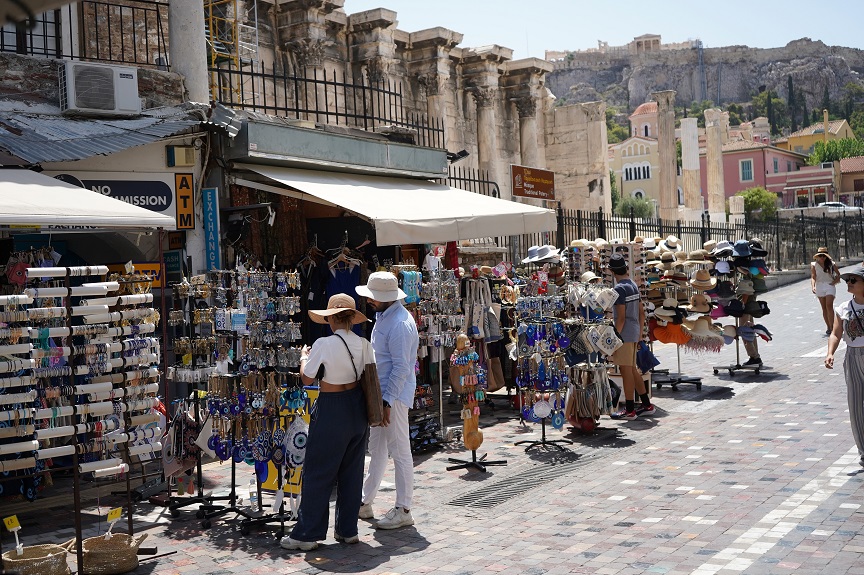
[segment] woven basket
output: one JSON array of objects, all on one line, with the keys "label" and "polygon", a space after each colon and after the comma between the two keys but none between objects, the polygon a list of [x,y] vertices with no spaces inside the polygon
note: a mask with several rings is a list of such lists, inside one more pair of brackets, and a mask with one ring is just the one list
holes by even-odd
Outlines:
[{"label": "woven basket", "polygon": [[67,561],[68,546],[75,542],[73,540],[63,545],[47,544],[25,547],[22,555],[18,555],[14,549],[3,554],[4,569],[11,571],[18,572],[22,575],[69,575],[70,571]]},{"label": "woven basket", "polygon": [[83,551],[83,565],[81,572],[85,575],[120,575],[135,570],[139,564],[137,556],[138,548],[147,536],[146,534],[133,538],[126,534],[112,534],[111,538],[107,540],[102,536],[85,539],[82,543]]}]

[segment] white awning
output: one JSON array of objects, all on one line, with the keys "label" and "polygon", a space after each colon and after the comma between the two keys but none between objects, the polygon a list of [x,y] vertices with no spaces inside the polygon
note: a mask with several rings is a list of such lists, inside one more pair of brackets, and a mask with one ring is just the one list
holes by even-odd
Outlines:
[{"label": "white awning", "polygon": [[248,180],[236,180],[239,184],[322,204],[337,206],[370,220],[375,225],[377,245],[416,244],[512,235],[517,235],[555,230],[557,225],[555,211],[499,199],[427,181],[244,164],[235,167],[256,172],[289,188],[275,187]]},{"label": "white awning", "polygon": [[171,230],[176,228],[175,218],[126,203],[80,187],[72,185],[27,169],[0,169],[0,226],[85,226],[101,228],[160,228]]}]

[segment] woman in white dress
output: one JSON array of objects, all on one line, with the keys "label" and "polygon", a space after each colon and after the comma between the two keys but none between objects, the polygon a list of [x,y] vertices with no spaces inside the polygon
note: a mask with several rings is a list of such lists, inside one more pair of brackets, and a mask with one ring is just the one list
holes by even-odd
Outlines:
[{"label": "woman in white dress", "polygon": [[814,261],[811,264],[811,290],[818,297],[826,327],[826,335],[830,335],[834,324],[834,314],[833,305],[836,294],[836,285],[840,280],[840,271],[830,256],[826,247],[819,247],[813,257]]}]

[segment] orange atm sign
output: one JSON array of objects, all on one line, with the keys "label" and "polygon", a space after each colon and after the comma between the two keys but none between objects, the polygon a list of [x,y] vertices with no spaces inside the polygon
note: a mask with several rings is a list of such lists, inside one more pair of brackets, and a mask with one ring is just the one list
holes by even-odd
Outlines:
[{"label": "orange atm sign", "polygon": [[176,211],[177,215],[176,219],[177,229],[195,229],[194,203],[193,184],[192,185],[193,178],[192,174],[175,174]]},{"label": "orange atm sign", "polygon": [[555,195],[554,172],[541,169],[515,165],[511,165],[511,173],[512,195],[522,197],[545,200],[555,200]]}]

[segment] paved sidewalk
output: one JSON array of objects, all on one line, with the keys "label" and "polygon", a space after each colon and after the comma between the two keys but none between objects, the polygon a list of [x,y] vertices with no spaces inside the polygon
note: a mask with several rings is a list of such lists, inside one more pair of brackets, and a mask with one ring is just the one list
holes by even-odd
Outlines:
[{"label": "paved sidewalk", "polygon": [[[480,452],[509,463],[485,473],[446,470],[448,456],[465,457],[459,448],[416,457],[415,526],[394,531],[374,531],[371,522],[361,522],[361,543],[349,547],[329,540],[313,553],[283,552],[270,531],[241,536],[234,521],[218,521],[206,531],[191,511],[172,521],[165,510],[142,503],[136,524],[163,553],[176,553],[144,562],[136,573],[157,575],[259,573],[491,574],[502,572],[536,575],[574,573],[617,575],[645,573],[677,574],[863,574],[864,477],[851,436],[841,367],[830,372],[821,365],[827,343],[818,304],[805,281],[766,293],[772,313],[761,320],[774,334],[774,342],[759,342],[766,369],[758,376],[750,372],[712,374],[713,367],[735,363],[734,346],[716,354],[680,353],[682,373],[703,377],[701,391],[688,384],[654,390],[657,415],[620,423],[605,417],[594,434],[548,430],[549,437],[573,439],[567,450],[533,449],[527,453],[514,441],[539,438],[539,426],[521,426],[509,410],[483,417],[485,441]],[[70,537],[71,513],[60,511],[52,515],[20,516],[29,542],[63,541]],[[392,467],[374,509],[379,516],[393,504]],[[230,476],[229,466],[210,465],[206,473],[209,485],[224,485]],[[661,345],[655,350],[665,366],[677,371],[676,347]],[[237,478],[243,492],[249,473],[244,469]]]}]

